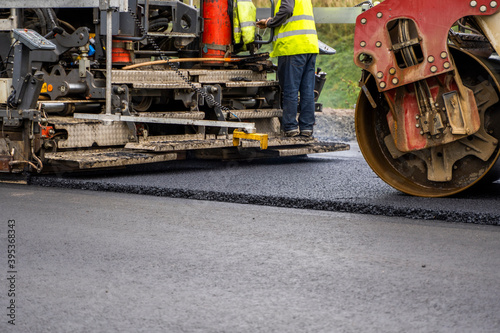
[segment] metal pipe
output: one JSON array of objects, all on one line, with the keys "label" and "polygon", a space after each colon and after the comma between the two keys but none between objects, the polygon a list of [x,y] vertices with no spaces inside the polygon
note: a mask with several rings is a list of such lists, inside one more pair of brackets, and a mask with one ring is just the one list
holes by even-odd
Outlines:
[{"label": "metal pipe", "polygon": [[106,24],[107,24],[106,47],[106,115],[111,115],[111,106],[112,90],[111,92],[112,86],[112,79],[111,75],[112,69],[112,15],[113,11],[112,8],[107,8],[107,19]]}]

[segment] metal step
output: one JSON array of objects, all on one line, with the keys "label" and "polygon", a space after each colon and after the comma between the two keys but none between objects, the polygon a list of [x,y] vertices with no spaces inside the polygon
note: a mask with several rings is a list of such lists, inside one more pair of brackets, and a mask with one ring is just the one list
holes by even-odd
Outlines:
[{"label": "metal step", "polygon": [[116,167],[137,164],[142,164],[169,161],[178,159],[179,157],[177,153],[160,154],[133,151],[125,149],[101,149],[97,150],[86,150],[58,152],[45,153],[45,158],[49,164],[51,161],[75,163],[79,169],[105,168],[110,167]]},{"label": "metal step", "polygon": [[226,119],[235,119],[234,115],[241,119],[262,119],[276,117],[282,117],[283,113],[283,109],[251,109],[249,110],[236,110],[228,112],[227,111],[225,115]]},{"label": "metal step", "polygon": [[149,117],[164,118],[189,119],[200,119],[198,120],[204,119],[205,115],[205,113],[204,112],[194,111],[171,111],[167,112],[139,112],[138,115],[142,117]]},{"label": "metal step", "polygon": [[[124,148],[158,152],[172,152],[192,150],[207,149],[226,148],[233,147],[232,135],[228,135],[227,138],[211,138],[207,136],[205,139],[191,140],[180,140],[176,141],[168,140],[157,140],[153,137],[137,142],[128,142]],[[347,148],[342,150],[349,149],[349,146],[336,143],[322,143],[314,139],[302,137],[269,137],[268,143],[269,151],[279,149],[283,150],[283,156],[299,155],[316,152],[336,151],[343,147]],[[260,141],[240,139],[240,147],[245,148],[260,148]],[[308,152],[300,153],[293,153],[293,149],[305,148],[308,147]],[[312,146],[316,149],[325,149],[325,151],[311,151]],[[287,151],[280,147],[289,147]],[[289,146],[297,146],[292,148]]]}]

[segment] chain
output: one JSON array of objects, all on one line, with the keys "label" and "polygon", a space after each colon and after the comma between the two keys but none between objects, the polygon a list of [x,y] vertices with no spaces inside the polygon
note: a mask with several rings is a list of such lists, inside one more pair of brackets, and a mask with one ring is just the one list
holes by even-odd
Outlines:
[{"label": "chain", "polygon": [[[236,118],[240,121],[242,120],[227,107],[220,104],[212,95],[207,93],[201,89],[195,86],[179,69],[175,64],[170,62],[170,58],[163,52],[156,42],[153,37],[149,35],[135,13],[131,9],[127,12],[131,15],[140,31],[141,34],[146,37],[148,41],[155,49],[160,55],[160,60],[166,60],[168,65],[174,70],[177,75],[185,81],[190,87],[193,90],[202,96],[211,103],[217,107],[224,111],[229,112]],[[148,15],[148,13],[145,14]]]}]

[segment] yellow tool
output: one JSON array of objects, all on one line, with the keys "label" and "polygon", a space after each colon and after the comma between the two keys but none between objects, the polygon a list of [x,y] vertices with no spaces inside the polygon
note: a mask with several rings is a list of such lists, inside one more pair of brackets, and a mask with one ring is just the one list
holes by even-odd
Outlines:
[{"label": "yellow tool", "polygon": [[268,145],[268,134],[252,133],[246,133],[242,131],[240,131],[236,129],[233,133],[233,145],[238,147],[240,143],[240,139],[242,139],[255,140],[260,142],[260,148],[263,149],[267,149]]}]

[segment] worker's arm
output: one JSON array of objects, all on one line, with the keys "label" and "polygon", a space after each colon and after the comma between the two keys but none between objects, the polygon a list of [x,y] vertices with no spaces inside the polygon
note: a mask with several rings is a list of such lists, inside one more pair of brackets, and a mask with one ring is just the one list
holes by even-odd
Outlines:
[{"label": "worker's arm", "polygon": [[272,27],[277,27],[283,24],[292,16],[295,3],[295,0],[282,0],[279,10],[273,18],[263,19],[256,23],[259,28]]}]

